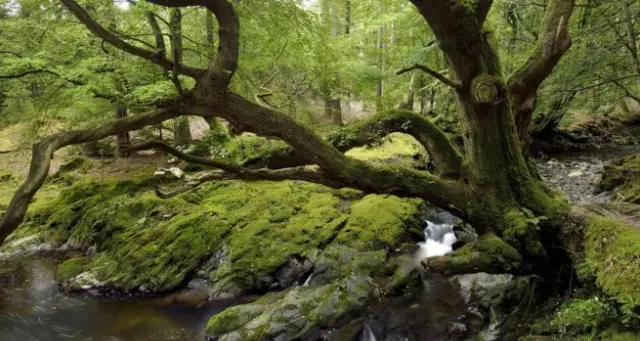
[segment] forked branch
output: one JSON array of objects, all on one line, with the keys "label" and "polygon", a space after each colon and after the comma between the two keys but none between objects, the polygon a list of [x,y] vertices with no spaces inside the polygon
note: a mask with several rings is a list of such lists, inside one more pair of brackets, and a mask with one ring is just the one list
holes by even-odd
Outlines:
[{"label": "forked branch", "polygon": [[526,140],[528,136],[528,131],[531,124],[531,119],[537,98],[537,90],[542,83],[552,72],[562,57],[571,47],[572,41],[568,31],[568,24],[575,6],[575,0],[553,0],[548,3],[536,45],[531,55],[524,65],[517,70],[509,79],[509,85],[514,101],[514,106],[516,110],[516,123],[521,139]]}]

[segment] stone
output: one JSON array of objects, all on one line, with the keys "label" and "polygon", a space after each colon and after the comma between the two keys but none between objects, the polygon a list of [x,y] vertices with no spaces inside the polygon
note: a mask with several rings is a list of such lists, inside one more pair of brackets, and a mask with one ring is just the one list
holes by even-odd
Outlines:
[{"label": "stone", "polygon": [[584,174],[584,172],[580,170],[575,170],[577,171],[574,171],[568,174],[568,176],[572,178],[579,177],[583,176]]}]

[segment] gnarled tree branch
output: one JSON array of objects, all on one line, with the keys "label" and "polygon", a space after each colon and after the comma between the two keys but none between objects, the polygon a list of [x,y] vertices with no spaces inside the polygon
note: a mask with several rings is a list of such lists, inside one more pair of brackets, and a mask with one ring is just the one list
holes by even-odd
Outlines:
[{"label": "gnarled tree branch", "polygon": [[[212,12],[218,21],[220,29],[219,34],[219,44],[217,53],[214,59],[212,60],[204,78],[200,79],[200,82],[206,82],[209,88],[220,92],[225,91],[237,68],[239,53],[239,32],[240,28],[239,21],[237,14],[231,3],[225,0],[148,0],[148,2],[168,7],[204,6]],[[199,95],[204,97],[210,94],[207,92]]]}]

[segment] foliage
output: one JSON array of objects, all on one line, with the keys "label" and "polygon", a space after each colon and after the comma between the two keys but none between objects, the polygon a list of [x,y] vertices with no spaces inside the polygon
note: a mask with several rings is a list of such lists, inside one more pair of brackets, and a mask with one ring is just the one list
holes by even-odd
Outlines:
[{"label": "foliage", "polygon": [[552,323],[560,329],[563,334],[579,334],[597,330],[598,328],[611,322],[614,317],[614,312],[610,304],[597,297],[582,300],[576,299],[565,303],[557,313]]}]

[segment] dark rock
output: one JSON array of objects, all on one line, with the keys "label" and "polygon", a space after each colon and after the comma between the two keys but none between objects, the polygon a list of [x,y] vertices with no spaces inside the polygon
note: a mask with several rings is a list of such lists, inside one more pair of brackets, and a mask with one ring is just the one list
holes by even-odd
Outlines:
[{"label": "dark rock", "polygon": [[278,283],[280,288],[286,288],[291,286],[301,281],[304,276],[310,271],[313,265],[308,259],[304,258],[299,259],[297,258],[291,258],[285,265],[278,269],[275,275],[275,279]]}]

